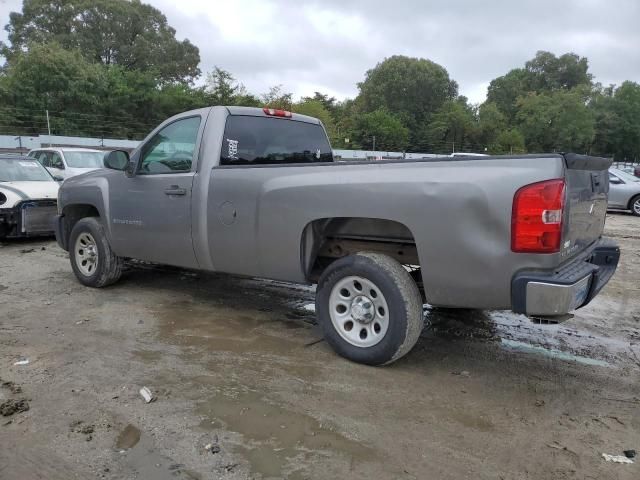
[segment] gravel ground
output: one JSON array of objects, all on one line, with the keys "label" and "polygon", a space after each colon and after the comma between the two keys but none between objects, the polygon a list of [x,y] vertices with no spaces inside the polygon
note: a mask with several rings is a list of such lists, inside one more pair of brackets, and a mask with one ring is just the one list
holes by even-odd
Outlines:
[{"label": "gravel ground", "polygon": [[[509,312],[449,311],[424,307],[432,325],[409,355],[387,368],[373,368],[350,363],[330,352],[315,324],[312,288],[144,265],[132,266],[120,283],[102,290],[86,289],[74,279],[66,254],[50,239],[9,242],[0,246],[0,468],[1,480],[138,479],[352,478],[445,479],[640,479],[640,458],[632,466],[606,462],[601,456],[640,448],[640,218],[613,213],[607,217],[606,234],[617,239],[623,252],[619,271],[598,298],[562,325],[537,325]],[[138,391],[146,385],[156,399],[147,405]]]}]

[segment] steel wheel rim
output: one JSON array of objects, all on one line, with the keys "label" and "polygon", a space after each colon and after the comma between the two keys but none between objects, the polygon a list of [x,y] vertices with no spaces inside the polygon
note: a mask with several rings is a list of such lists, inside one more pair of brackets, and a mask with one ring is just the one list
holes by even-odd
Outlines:
[{"label": "steel wheel rim", "polygon": [[96,242],[93,236],[89,233],[83,231],[78,237],[75,243],[74,252],[76,263],[79,271],[85,276],[90,276],[94,274],[98,265],[99,256]]},{"label": "steel wheel rim", "polygon": [[634,202],[633,207],[633,209],[636,214],[640,215],[640,199],[638,199]]},{"label": "steel wheel rim", "polygon": [[348,276],[338,281],[331,290],[329,301],[329,313],[334,328],[345,341],[357,347],[365,348],[377,345],[387,333],[389,325],[389,309],[385,298],[379,287],[373,282],[363,277],[355,276]]}]

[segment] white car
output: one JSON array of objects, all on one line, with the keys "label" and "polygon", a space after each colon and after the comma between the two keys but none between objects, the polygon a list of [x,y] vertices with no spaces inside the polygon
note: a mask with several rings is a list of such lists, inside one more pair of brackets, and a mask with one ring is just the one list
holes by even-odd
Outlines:
[{"label": "white car", "polygon": [[29,151],[28,156],[36,159],[55,177],[59,177],[65,179],[77,175],[101,168],[103,168],[103,160],[104,152],[99,150],[80,148],[40,148]]},{"label": "white car", "polygon": [[54,234],[53,221],[57,212],[57,197],[59,184],[45,168],[33,158],[26,157],[4,156],[0,155],[0,239],[42,235],[50,235]]}]

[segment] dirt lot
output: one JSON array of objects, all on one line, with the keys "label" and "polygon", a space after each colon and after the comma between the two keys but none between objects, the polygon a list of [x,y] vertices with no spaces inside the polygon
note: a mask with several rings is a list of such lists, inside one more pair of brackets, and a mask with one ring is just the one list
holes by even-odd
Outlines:
[{"label": "dirt lot", "polygon": [[[312,289],[283,284],[148,266],[134,266],[118,285],[102,290],[87,289],[75,281],[65,252],[49,239],[6,243],[0,247],[0,379],[0,402],[26,399],[30,410],[0,417],[0,479],[5,480],[109,478],[113,479],[376,478],[491,479],[640,479],[640,458],[632,466],[605,462],[601,453],[621,455],[623,450],[640,448],[640,218],[614,213],[607,220],[607,234],[616,238],[623,251],[620,269],[603,294],[563,325],[535,325],[525,318],[504,312],[444,311],[426,308],[431,325],[411,354],[388,368],[371,368],[347,362],[333,354],[321,338],[314,319]],[[158,398],[146,405],[138,391],[146,385]],[[6,415],[26,405],[6,402]],[[28,358],[28,365],[13,365]]]}]

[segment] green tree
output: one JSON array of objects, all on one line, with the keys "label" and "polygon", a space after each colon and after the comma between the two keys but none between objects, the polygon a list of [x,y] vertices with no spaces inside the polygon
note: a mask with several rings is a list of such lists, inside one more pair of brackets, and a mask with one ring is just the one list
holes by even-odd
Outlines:
[{"label": "green tree", "polygon": [[324,94],[316,91],[312,97],[304,97],[300,100],[303,102],[310,100],[316,101],[321,103],[324,108],[330,113],[334,120],[337,120],[340,107],[339,103],[335,97]]},{"label": "green tree", "polygon": [[332,144],[336,141],[336,128],[335,123],[331,114],[322,102],[322,101],[307,97],[291,107],[293,112],[317,118],[322,121]]},{"label": "green tree", "polygon": [[284,92],[281,84],[270,88],[268,92],[263,94],[260,99],[264,107],[287,110],[290,111],[293,104],[293,93]]},{"label": "green tree", "polygon": [[525,142],[524,137],[520,131],[514,127],[500,132],[493,143],[489,144],[488,151],[491,154],[517,154],[526,153]]},{"label": "green tree", "polygon": [[484,146],[488,146],[496,143],[497,137],[507,129],[507,119],[495,103],[487,101],[480,106],[478,110],[478,139],[480,144]]},{"label": "green tree", "polygon": [[505,75],[492,80],[488,88],[487,101],[496,104],[501,111],[505,114],[510,122],[514,121],[518,108],[518,100],[531,92],[546,93],[562,90],[566,91],[581,86],[592,86],[592,75],[588,73],[588,60],[573,53],[567,53],[557,57],[552,53],[539,50],[534,58],[526,62],[525,68],[517,68],[510,71]]},{"label": "green tree", "polygon": [[419,125],[430,119],[431,115],[439,109],[446,101],[454,99],[457,95],[458,87],[457,83],[450,78],[448,72],[441,66],[429,60],[396,55],[386,59],[374,68],[366,72],[364,81],[358,84],[360,92],[357,100],[364,112],[371,112],[384,109],[401,119],[405,126],[413,130]]},{"label": "green tree", "polygon": [[383,109],[378,110],[360,115],[356,118],[353,133],[353,143],[350,148],[360,148],[372,150],[375,136],[375,150],[397,151],[406,149],[409,142],[409,131],[398,118],[391,113]]},{"label": "green tree", "polygon": [[2,54],[9,59],[35,44],[58,43],[65,49],[80,51],[87,60],[108,65],[119,65],[129,69],[153,72],[160,82],[191,81],[200,74],[199,66],[199,50],[187,40],[180,41],[176,39],[174,29],[168,25],[166,17],[156,8],[136,0],[24,0],[22,12],[11,12],[6,28],[10,45],[3,47]]},{"label": "green tree", "polygon": [[595,155],[606,156],[613,156],[617,148],[615,134],[616,127],[620,120],[615,110],[615,101],[614,97],[615,87],[614,85],[604,88],[600,85],[596,85],[589,103],[589,107],[594,116],[594,138],[591,149],[591,153]]},{"label": "green tree", "polygon": [[418,145],[421,150],[438,153],[450,153],[454,151],[473,151],[479,148],[474,139],[477,134],[477,128],[473,108],[469,106],[465,97],[460,97],[455,100],[445,102],[439,110],[433,115],[431,120],[422,131],[422,144]]},{"label": "green tree", "polygon": [[592,75],[588,73],[588,60],[573,53],[566,53],[557,58],[553,53],[545,51],[538,51],[535,58],[525,63],[525,67],[530,76],[530,83],[529,88],[533,91],[540,92],[562,90],[568,90],[583,85],[591,85],[592,81]]},{"label": "green tree", "polygon": [[524,136],[526,143],[527,150],[533,152],[568,151],[587,153],[594,138],[595,132],[594,128],[595,122],[593,114],[586,104],[584,91],[574,89],[570,91],[558,91],[547,94],[541,94],[531,93],[518,101],[519,110],[517,114],[518,127]]},{"label": "green tree", "polygon": [[615,122],[612,128],[612,142],[616,160],[632,160],[636,161],[640,159],[640,84],[629,81],[625,81],[616,89],[613,98],[612,108],[615,116]]},{"label": "green tree", "polygon": [[519,97],[527,94],[530,90],[530,76],[528,72],[521,68],[517,68],[510,71],[505,75],[492,80],[489,85],[486,102],[495,104],[500,111],[504,113],[507,119],[510,123],[514,121],[517,111],[517,101]]},{"label": "green tree", "polygon": [[[32,46],[27,54],[16,57],[14,62],[6,67],[4,74],[0,79],[2,96],[0,100],[1,108],[6,112],[13,112],[12,124],[18,133],[38,134],[46,130],[45,110],[60,112],[68,111],[79,112],[91,112],[99,102],[99,95],[95,88],[101,83],[99,68],[83,59],[79,52],[66,50],[55,44]],[[69,117],[52,123],[53,129],[66,128],[74,128],[81,133],[88,133],[92,123],[81,116]]]},{"label": "green tree", "polygon": [[208,103],[211,105],[244,106],[260,106],[260,100],[254,96],[248,93],[243,84],[239,83],[231,73],[216,66],[207,76],[205,89],[208,95]]}]

